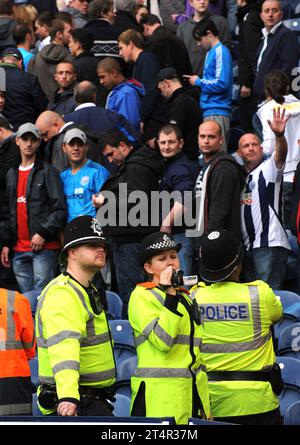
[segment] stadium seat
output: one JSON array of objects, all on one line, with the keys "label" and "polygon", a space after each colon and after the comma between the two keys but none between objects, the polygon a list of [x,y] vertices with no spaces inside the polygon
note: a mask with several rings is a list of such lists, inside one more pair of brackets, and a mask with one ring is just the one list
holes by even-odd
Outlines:
[{"label": "stadium seat", "polygon": [[115,359],[117,367],[119,366],[121,362],[128,358],[136,355],[136,351],[134,335],[130,324],[128,320],[110,320],[109,322],[111,329],[112,337],[114,341],[114,351]]},{"label": "stadium seat", "polygon": [[123,394],[119,394],[117,392],[115,396],[117,401],[113,402],[114,409],[113,412],[114,416],[119,417],[129,417],[130,415],[130,405],[131,401],[129,397],[128,397]]},{"label": "stadium seat", "polygon": [[287,408],[285,413],[284,416],[284,425],[300,425],[300,400],[293,403]]},{"label": "stadium seat", "polygon": [[34,393],[32,396],[32,415],[35,416],[43,416],[43,415],[40,410],[37,403],[37,393]]},{"label": "stadium seat", "polygon": [[285,328],[280,334],[278,341],[278,349],[276,352],[276,356],[285,356],[294,358],[300,360],[300,323],[293,323]]},{"label": "stadium seat", "polygon": [[284,310],[293,304],[297,302],[300,303],[300,297],[297,293],[289,291],[283,290],[274,290],[275,295],[279,296]]},{"label": "stadium seat", "polygon": [[110,291],[106,291],[106,296],[108,308],[107,314],[109,319],[113,319],[115,320],[122,319],[123,303],[120,297],[117,293]]},{"label": "stadium seat", "polygon": [[291,404],[295,402],[300,400],[300,361],[293,358],[287,357],[277,357],[276,361],[279,365],[281,369],[284,385],[284,389],[279,396],[281,414],[284,416],[287,409]]},{"label": "stadium seat", "polygon": [[131,387],[130,383],[131,377],[134,373],[136,369],[137,365],[137,356],[133,356],[128,358],[121,362],[119,366],[117,368],[117,380],[115,384],[116,392],[119,393],[126,395],[131,398]]},{"label": "stadium seat", "polygon": [[[293,19],[285,20],[284,19],[283,23],[286,27],[295,32],[300,34],[300,19],[296,18],[291,18]],[[300,5],[298,5],[298,10],[300,7]]]},{"label": "stadium seat", "polygon": [[38,385],[39,386],[38,367],[38,358],[36,357],[32,358],[29,363],[30,367],[31,377],[31,381],[35,388],[37,389]]},{"label": "stadium seat", "polygon": [[300,321],[300,303],[298,302],[294,302],[294,303],[284,308],[284,311],[282,319],[277,323],[274,326],[274,333],[276,338],[279,339],[279,337],[282,331],[288,326]]}]

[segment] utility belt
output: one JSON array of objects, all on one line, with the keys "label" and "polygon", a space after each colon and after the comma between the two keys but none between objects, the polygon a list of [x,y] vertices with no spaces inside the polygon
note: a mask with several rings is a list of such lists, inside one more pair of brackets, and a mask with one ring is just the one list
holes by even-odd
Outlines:
[{"label": "utility belt", "polygon": [[90,396],[98,399],[109,400],[113,402],[115,401],[115,396],[114,398],[115,390],[114,386],[107,388],[97,388],[86,386],[80,386],[79,389],[80,399]]},{"label": "utility belt", "polygon": [[[113,386],[108,388],[97,388],[86,386],[79,386],[80,402],[85,399],[95,399],[103,401],[108,408],[113,408],[109,402],[114,402],[115,400],[114,396],[115,390]],[[38,396],[38,400],[40,405],[45,409],[51,409],[55,410],[57,406],[58,402],[58,398],[56,389],[56,385],[46,384],[41,384],[41,390]]]},{"label": "utility belt", "polygon": [[273,392],[278,395],[283,391],[284,387],[284,383],[282,379],[281,370],[278,364],[276,362],[271,368],[265,371],[215,371],[207,372],[207,376],[209,381],[263,381],[268,382],[271,384]]}]

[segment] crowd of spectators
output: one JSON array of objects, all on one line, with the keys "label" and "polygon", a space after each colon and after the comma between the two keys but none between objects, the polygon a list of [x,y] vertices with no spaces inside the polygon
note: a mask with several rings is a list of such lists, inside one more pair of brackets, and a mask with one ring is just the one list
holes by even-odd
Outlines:
[{"label": "crowd of spectators", "polygon": [[[247,281],[262,279],[274,289],[286,286],[288,265],[297,254],[290,247],[291,230],[300,243],[299,204],[299,187],[293,188],[293,182],[299,183],[300,104],[297,79],[300,49],[296,34],[284,24],[284,12],[279,0],[210,0],[143,1],[139,0],[63,0],[55,2],[0,0],[0,215],[1,287],[20,291],[41,290],[59,272],[58,257],[63,242],[62,235],[66,223],[80,215],[97,216],[105,234],[110,240],[109,274],[104,269],[101,279],[109,289],[117,291],[123,300],[125,318],[131,290],[145,275],[138,262],[139,244],[145,235],[160,231],[170,234],[183,246],[179,257],[186,275],[198,274],[198,238],[204,233],[225,229],[243,242],[245,253],[241,277]],[[160,192],[170,195],[168,211],[159,204],[157,219],[155,199],[160,200]],[[237,123],[242,135],[236,142],[232,139],[233,111],[238,113]],[[299,273],[295,275],[294,290],[300,291]],[[233,83],[238,83],[238,97],[234,97]]]}]

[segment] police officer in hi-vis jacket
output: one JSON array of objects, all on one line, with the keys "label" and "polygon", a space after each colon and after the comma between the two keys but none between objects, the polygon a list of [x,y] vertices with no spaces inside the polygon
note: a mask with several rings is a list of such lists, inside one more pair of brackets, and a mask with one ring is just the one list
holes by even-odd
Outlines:
[{"label": "police officer in hi-vis jacket", "polygon": [[277,395],[283,390],[280,368],[276,363],[271,332],[271,326],[282,317],[282,306],[279,299],[267,284],[259,280],[248,283],[240,283],[239,279],[243,254],[241,245],[229,231],[222,229],[202,236],[200,240],[199,259],[200,276],[208,285],[201,282],[190,291],[199,305],[204,332],[201,350],[207,370],[212,412],[214,420],[243,424],[271,425],[282,424]]}]

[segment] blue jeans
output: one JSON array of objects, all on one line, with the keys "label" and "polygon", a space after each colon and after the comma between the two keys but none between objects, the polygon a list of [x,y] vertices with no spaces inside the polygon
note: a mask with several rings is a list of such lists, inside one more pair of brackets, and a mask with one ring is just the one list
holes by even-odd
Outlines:
[{"label": "blue jeans", "polygon": [[113,248],[113,253],[116,277],[118,288],[118,292],[123,302],[123,317],[127,319],[127,310],[129,298],[132,291],[135,288],[136,284],[145,281],[145,274],[143,270],[143,266],[140,266],[138,262],[138,253],[140,249],[140,243],[114,243]]},{"label": "blue jeans", "polygon": [[192,275],[193,271],[194,249],[194,238],[188,237],[186,237],[184,232],[172,235],[176,243],[180,243],[182,245],[181,249],[178,254],[179,259],[180,263],[180,268],[184,271],[184,275]]},{"label": "blue jeans", "polygon": [[259,280],[266,282],[274,290],[281,290],[284,282],[286,273],[287,263],[289,252],[287,249],[280,247],[270,247],[268,248],[257,248],[246,252],[244,258],[242,274],[243,281],[248,282]]},{"label": "blue jeans", "polygon": [[53,279],[57,276],[57,271],[58,263],[57,265],[58,250],[50,250],[46,249],[39,252],[15,252],[12,262],[13,270],[19,286],[21,293],[27,292],[33,290],[41,290]]}]

